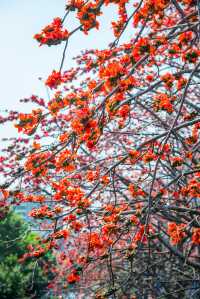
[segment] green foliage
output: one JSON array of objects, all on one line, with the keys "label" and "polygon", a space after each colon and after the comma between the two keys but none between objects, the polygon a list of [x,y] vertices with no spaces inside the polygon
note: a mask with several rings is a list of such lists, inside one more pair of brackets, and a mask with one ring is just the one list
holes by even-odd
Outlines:
[{"label": "green foliage", "polygon": [[52,257],[46,257],[46,260],[38,260],[37,262],[29,260],[23,263],[19,263],[19,258],[21,258],[23,254],[27,252],[27,246],[30,244],[38,244],[38,235],[34,234],[30,232],[27,224],[16,214],[15,215],[12,211],[4,220],[0,222],[0,299],[15,299],[38,298],[42,298],[45,293],[48,282],[52,275],[49,271],[46,275],[43,269],[44,263],[53,263]]}]

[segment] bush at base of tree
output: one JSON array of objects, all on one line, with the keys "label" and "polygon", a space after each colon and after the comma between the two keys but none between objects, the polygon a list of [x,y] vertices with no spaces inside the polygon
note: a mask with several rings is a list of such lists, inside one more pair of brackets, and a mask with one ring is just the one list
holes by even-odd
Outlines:
[{"label": "bush at base of tree", "polygon": [[26,223],[16,213],[10,212],[5,219],[0,221],[0,255],[0,299],[9,299],[42,298],[45,294],[47,290],[48,281],[53,277],[50,271],[45,274],[44,269],[45,265],[52,263],[52,258],[41,261],[33,261],[28,260],[23,263],[19,263],[19,259],[26,253],[28,245],[33,244],[37,245],[38,241],[38,235],[31,233]]}]

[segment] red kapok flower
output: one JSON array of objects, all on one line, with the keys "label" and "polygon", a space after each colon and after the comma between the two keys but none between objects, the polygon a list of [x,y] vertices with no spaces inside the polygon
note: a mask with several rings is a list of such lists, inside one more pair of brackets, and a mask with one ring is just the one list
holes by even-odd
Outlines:
[{"label": "red kapok flower", "polygon": [[45,83],[48,87],[52,89],[56,89],[58,86],[59,85],[62,83],[62,79],[61,74],[59,71],[57,73],[54,69],[52,73],[49,77],[48,77]]}]

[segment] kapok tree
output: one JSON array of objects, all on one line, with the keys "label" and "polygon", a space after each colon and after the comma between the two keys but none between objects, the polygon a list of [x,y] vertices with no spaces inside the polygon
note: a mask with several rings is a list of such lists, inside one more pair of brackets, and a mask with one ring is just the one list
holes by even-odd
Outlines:
[{"label": "kapok tree", "polygon": [[[52,91],[50,100],[42,99],[35,95],[23,102],[33,102],[37,107],[28,114],[12,111],[6,116],[1,116],[1,122],[14,121],[20,135],[10,141],[1,158],[1,171],[6,181],[1,187],[5,199],[1,203],[2,217],[6,217],[6,208],[12,205],[34,203],[38,206],[30,211],[29,215],[42,232],[43,240],[40,245],[28,251],[24,258],[31,257],[39,260],[50,251],[56,252],[58,265],[56,277],[49,285],[57,295],[70,291],[71,284],[77,297],[85,298],[174,298],[198,296],[200,271],[199,253],[200,235],[200,143],[199,139],[200,121],[199,83],[200,73],[200,2],[196,0],[143,0],[139,2],[125,0],[87,1],[71,0],[66,4],[64,18],[57,17],[39,33],[34,36],[41,46],[54,46],[63,43],[64,47],[60,68],[52,71],[44,84]],[[105,50],[94,49],[86,51],[76,58],[77,66],[68,70],[63,69],[67,46],[71,37],[81,31],[86,34],[99,29],[99,16],[103,13],[108,5],[110,9],[118,7],[117,20],[111,20],[114,38]],[[74,17],[74,12],[81,25],[71,31],[67,29],[67,16]],[[120,42],[127,31],[131,38],[126,42]]]}]

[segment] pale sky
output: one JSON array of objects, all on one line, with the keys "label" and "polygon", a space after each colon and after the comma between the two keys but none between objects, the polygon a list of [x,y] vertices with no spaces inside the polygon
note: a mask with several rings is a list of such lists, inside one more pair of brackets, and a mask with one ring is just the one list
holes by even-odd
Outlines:
[{"label": "pale sky", "polygon": [[[62,50],[64,45],[48,47],[46,46],[39,47],[38,43],[33,39],[33,35],[39,32],[43,27],[52,22],[53,17],[63,17],[64,13],[64,9],[66,2],[65,0],[0,0],[0,18],[1,22],[0,27],[1,44],[0,49],[0,84],[1,88],[0,99],[0,110],[7,108],[15,110],[24,110],[28,111],[28,107],[24,108],[24,104],[18,104],[19,99],[31,96],[32,94],[36,94],[46,99],[46,91],[42,83],[37,79],[40,77],[46,79],[53,69],[57,70],[60,64],[62,55]],[[76,34],[70,39],[67,51],[67,57],[65,61],[64,70],[72,65],[72,57],[78,55],[82,49],[91,48],[104,48],[112,41],[111,28],[110,22],[116,14],[116,10],[111,9],[107,9],[103,21],[104,26],[100,27],[100,32],[94,30],[90,31],[89,37],[80,32]],[[67,29],[75,28],[77,24],[76,18],[70,15],[65,24]],[[6,129],[0,125],[0,138],[17,132],[10,128]]]}]

